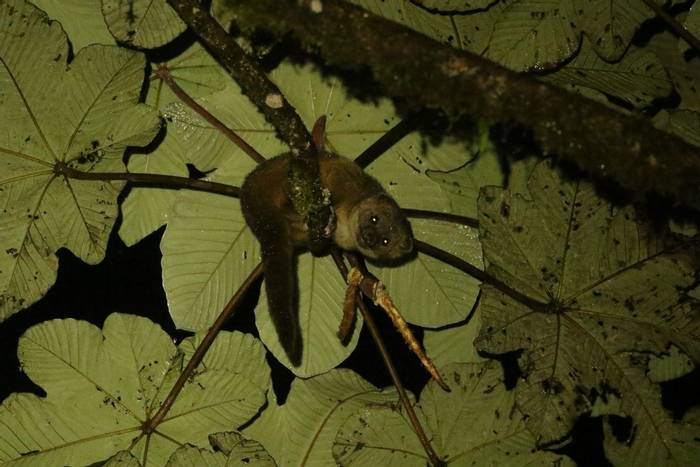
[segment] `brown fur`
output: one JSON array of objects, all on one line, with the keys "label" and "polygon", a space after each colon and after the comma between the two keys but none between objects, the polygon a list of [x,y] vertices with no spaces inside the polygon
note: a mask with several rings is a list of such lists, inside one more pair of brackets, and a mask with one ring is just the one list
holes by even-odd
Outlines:
[{"label": "brown fur", "polygon": [[[271,159],[261,164],[245,178],[241,192],[241,206],[246,221],[261,244],[269,309],[281,343],[292,363],[297,367],[301,360],[301,338],[298,321],[296,278],[294,271],[294,251],[307,245],[308,233],[304,219],[294,209],[286,190],[290,155],[283,155]],[[358,251],[369,258],[382,262],[391,262],[406,256],[411,252],[413,245],[410,225],[395,202],[375,179],[367,174],[351,160],[338,156],[320,156],[319,163],[321,182],[330,192],[336,219],[334,242],[343,249]]]}]

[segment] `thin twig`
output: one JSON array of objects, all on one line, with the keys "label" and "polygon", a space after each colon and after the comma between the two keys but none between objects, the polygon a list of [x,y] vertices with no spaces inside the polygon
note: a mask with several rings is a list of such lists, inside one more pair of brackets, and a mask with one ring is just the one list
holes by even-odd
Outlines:
[{"label": "thin twig", "polygon": [[154,416],[144,422],[143,431],[149,433],[156,429],[158,425],[162,422],[174,403],[177,397],[183,388],[186,382],[192,375],[218,334],[222,326],[231,316],[253,283],[262,277],[263,273],[262,262],[256,266],[226,305],[216,320],[209,329],[185,367],[161,406]]},{"label": "thin twig", "polygon": [[448,213],[439,212],[415,209],[402,208],[401,210],[405,216],[415,218],[423,218],[451,222],[476,228],[480,227],[479,226],[478,220],[469,217]]},{"label": "thin twig", "polygon": [[645,4],[679,36],[683,38],[687,43],[697,51],[700,51],[700,40],[674,18],[664,10],[662,6],[658,4],[653,0],[643,0]]},{"label": "thin twig", "polygon": [[173,78],[168,68],[160,64],[155,71],[155,75],[168,85],[175,95],[203,118],[220,131],[257,163],[264,162],[266,159],[244,140],[206,109],[199,104],[180,87]]},{"label": "thin twig", "polygon": [[460,258],[434,246],[414,238],[414,244],[416,251],[424,253],[460,270],[482,282],[490,285],[517,301],[534,310],[541,311],[547,311],[548,305],[538,301],[512,288],[503,282]]},{"label": "thin twig", "polygon": [[57,175],[62,175],[68,178],[83,180],[126,181],[136,184],[141,184],[156,187],[178,189],[187,189],[212,193],[239,198],[240,188],[235,186],[219,183],[185,177],[155,174],[142,173],[92,172],[84,172],[70,167],[64,163],[60,161],[56,163],[54,170]]},{"label": "thin twig", "polygon": [[[406,391],[401,381],[395,366],[385,345],[381,334],[366,305],[364,300],[359,300],[357,304],[360,311],[374,341],[379,351],[385,366],[396,389],[400,400],[408,416],[414,431],[418,437],[433,466],[441,466],[445,465],[434,450],[422,426],[419,421]],[[347,280],[348,270],[338,249],[334,248],[332,251],[332,256],[336,264],[344,279]]]}]

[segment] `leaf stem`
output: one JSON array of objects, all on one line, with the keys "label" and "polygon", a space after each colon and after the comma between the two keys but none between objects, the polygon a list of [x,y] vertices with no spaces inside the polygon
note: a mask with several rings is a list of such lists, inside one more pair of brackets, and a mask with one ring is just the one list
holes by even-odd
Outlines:
[{"label": "leaf stem", "polygon": [[83,180],[122,181],[126,181],[136,184],[148,185],[154,187],[160,187],[176,189],[188,189],[224,195],[234,197],[239,197],[240,192],[240,188],[235,186],[219,183],[185,177],[155,174],[140,173],[96,172],[85,172],[69,167],[65,162],[57,161],[53,171],[58,175],[62,175],[68,178]]},{"label": "leaf stem", "polygon": [[263,274],[262,262],[256,266],[226,305],[216,320],[209,329],[185,367],[157,412],[152,417],[145,421],[142,427],[143,431],[149,434],[154,431],[163,420],[171,408],[186,382],[193,374],[195,370],[203,358],[224,324],[230,317],[254,282],[261,278]]},{"label": "leaf stem", "polygon": [[213,126],[220,131],[257,163],[264,162],[266,159],[243,139],[207,110],[199,104],[180,87],[173,78],[169,69],[161,64],[156,69],[155,74],[172,90],[175,95],[187,105]]},{"label": "leaf stem", "polygon": [[414,243],[416,250],[439,260],[464,272],[482,282],[488,284],[526,306],[536,311],[547,311],[548,305],[538,301],[512,288],[503,282],[460,258],[434,246],[416,239]]},{"label": "leaf stem", "polygon": [[477,229],[479,226],[478,220],[469,217],[448,213],[439,212],[415,209],[402,208],[401,210],[407,217],[431,219],[455,223],[469,226]]},{"label": "leaf stem", "polygon": [[376,140],[357,157],[354,160],[360,167],[365,168],[396,143],[402,139],[417,128],[421,117],[421,113],[417,112],[403,119],[397,124],[383,134]]}]

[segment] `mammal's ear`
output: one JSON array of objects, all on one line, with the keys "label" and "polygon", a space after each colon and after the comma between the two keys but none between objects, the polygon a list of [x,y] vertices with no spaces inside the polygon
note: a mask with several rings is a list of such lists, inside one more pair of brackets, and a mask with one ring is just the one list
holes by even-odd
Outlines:
[{"label": "mammal's ear", "polygon": [[327,116],[323,115],[318,118],[313,127],[312,132],[312,136],[313,142],[317,151],[319,155],[323,154],[324,150],[325,142],[325,133],[326,117]]}]

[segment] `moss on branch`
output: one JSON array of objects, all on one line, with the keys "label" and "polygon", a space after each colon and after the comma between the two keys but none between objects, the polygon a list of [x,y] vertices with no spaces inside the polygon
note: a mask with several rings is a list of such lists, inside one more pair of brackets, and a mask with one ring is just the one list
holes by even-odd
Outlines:
[{"label": "moss on branch", "polygon": [[653,191],[696,207],[700,205],[700,150],[677,137],[655,129],[647,119],[622,114],[600,104],[518,73],[512,72],[478,56],[452,48],[404,27],[337,0],[237,0],[231,5],[235,19],[242,30],[264,29],[281,39],[290,36],[299,41],[307,51],[319,54],[327,64],[352,70],[367,70],[388,97],[400,97],[418,107],[440,108],[454,115],[466,114],[491,121],[513,123],[531,128],[544,153],[570,160],[590,174],[611,178],[624,188],[637,194]]}]

